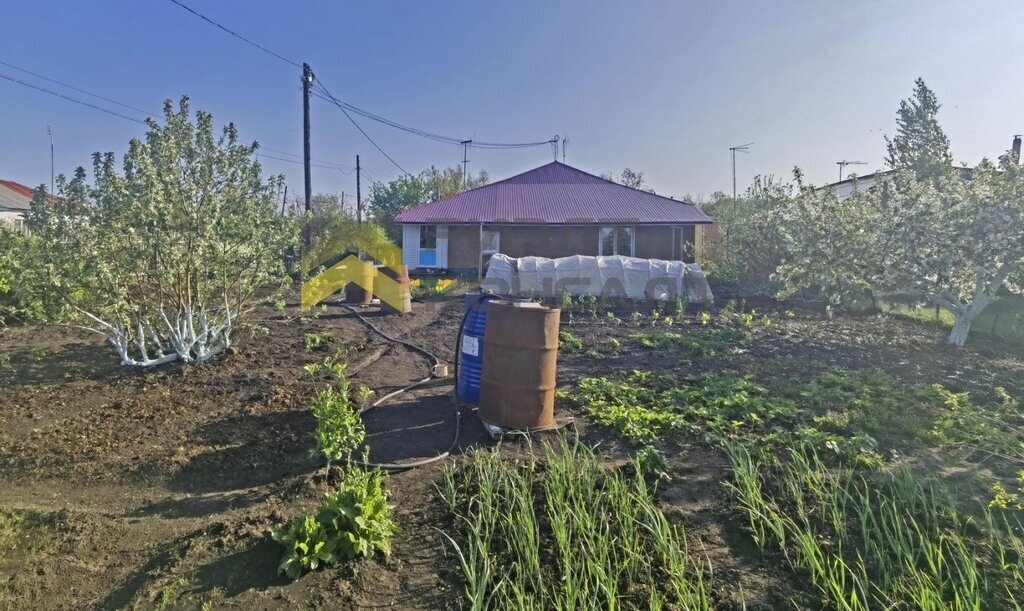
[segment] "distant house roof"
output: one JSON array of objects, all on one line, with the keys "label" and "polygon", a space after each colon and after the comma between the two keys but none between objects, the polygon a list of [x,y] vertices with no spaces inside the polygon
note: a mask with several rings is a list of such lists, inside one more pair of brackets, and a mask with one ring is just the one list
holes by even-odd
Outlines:
[{"label": "distant house roof", "polygon": [[[888,179],[895,174],[895,170],[890,169],[888,170],[882,170],[861,176],[854,175],[847,179],[826,185],[822,189],[828,188],[834,190],[840,199],[845,199],[857,191],[871,190],[879,183]],[[974,168],[953,165],[952,168],[954,172],[959,173],[969,179]]]},{"label": "distant house roof", "polygon": [[5,210],[23,212],[29,210],[33,196],[33,189],[19,183],[8,180],[0,180],[0,210]]},{"label": "distant house roof", "polygon": [[428,204],[404,211],[396,217],[396,222],[416,224],[641,224],[706,224],[714,221],[691,203],[624,186],[555,161],[510,178],[447,197]]}]

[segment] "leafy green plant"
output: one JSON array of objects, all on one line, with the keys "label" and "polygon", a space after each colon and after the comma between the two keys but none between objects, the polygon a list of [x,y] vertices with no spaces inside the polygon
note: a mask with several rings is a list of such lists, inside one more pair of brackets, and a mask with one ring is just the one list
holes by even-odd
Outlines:
[{"label": "leafy green plant", "polygon": [[581,350],[583,347],[583,340],[569,331],[559,331],[559,348],[566,352],[572,352]]},{"label": "leafy green plant", "polygon": [[566,313],[570,313],[573,309],[574,305],[572,296],[566,291],[562,291],[560,298],[560,308],[562,312]]},{"label": "leafy green plant", "polygon": [[310,351],[321,348],[334,340],[333,335],[329,332],[323,332],[321,333],[305,333],[304,338],[305,350]]},{"label": "leafy green plant", "polygon": [[[1007,424],[996,427],[992,409],[975,406],[967,397],[936,387],[903,385],[883,372],[851,372],[835,369],[804,382],[779,380],[771,386],[759,384],[753,377],[719,373],[681,378],[638,371],[616,377],[582,378],[572,398],[598,423],[610,427],[630,441],[648,442],[672,430],[687,430],[700,435],[714,445],[741,444],[753,447],[785,448],[799,442],[863,468],[876,469],[882,466],[880,439],[895,447],[943,444],[959,447],[948,435],[971,440],[969,448],[1003,456],[1013,456],[1013,446],[1022,447],[1024,438]],[[944,419],[952,417],[954,422],[977,422],[976,428],[969,425],[954,426]],[[958,397],[955,412],[944,401],[944,397]],[[941,435],[928,429],[934,423],[943,427]],[[1012,399],[1001,399],[999,405],[1014,406]],[[973,406],[969,412],[962,409],[965,405]]]},{"label": "leafy green plant", "polygon": [[21,529],[26,520],[25,514],[16,511],[0,510],[0,559],[1,561],[6,551],[14,547],[17,542]]},{"label": "leafy green plant", "polygon": [[312,455],[320,454],[326,459],[328,472],[331,462],[342,460],[348,461],[353,453],[362,443],[365,438],[365,429],[360,413],[360,407],[350,400],[350,383],[345,372],[345,364],[328,359],[324,365],[335,373],[337,381],[334,385],[320,391],[314,398],[311,405],[311,411],[318,424],[313,434],[317,445],[311,451]]},{"label": "leafy green plant", "polygon": [[391,551],[390,541],[397,528],[391,518],[386,489],[387,475],[377,469],[367,470],[351,465],[336,491],[325,494],[314,514],[299,517],[288,526],[272,530],[272,537],[286,549],[278,570],[293,579],[321,566],[361,557],[368,558],[379,552],[388,557]]},{"label": "leafy green plant", "polygon": [[372,389],[364,385],[358,385],[356,392],[356,399],[360,408],[365,408],[369,404],[371,399],[375,393]]},{"label": "leafy green plant", "polygon": [[644,333],[635,334],[630,337],[644,348],[653,349],[661,349],[676,346],[690,350],[704,357],[708,357],[745,347],[751,342],[749,333],[741,329],[726,329],[712,328],[710,329],[696,329],[681,333],[672,332]]},{"label": "leafy green plant", "polygon": [[663,452],[652,446],[645,446],[635,453],[634,460],[635,467],[646,479],[655,481],[663,479],[669,479],[667,472],[667,458]]}]

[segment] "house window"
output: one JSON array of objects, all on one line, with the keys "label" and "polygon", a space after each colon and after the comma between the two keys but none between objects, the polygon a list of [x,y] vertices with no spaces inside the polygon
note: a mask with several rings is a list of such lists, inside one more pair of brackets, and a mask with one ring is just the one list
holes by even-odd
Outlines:
[{"label": "house window", "polygon": [[483,230],[481,238],[481,252],[486,256],[500,252],[500,231],[494,230]]},{"label": "house window", "polygon": [[419,267],[433,267],[437,265],[437,225],[420,225],[420,232],[419,257]]},{"label": "house window", "polygon": [[601,227],[599,237],[599,254],[603,256],[619,255],[632,257],[634,252],[634,233],[632,227]]}]

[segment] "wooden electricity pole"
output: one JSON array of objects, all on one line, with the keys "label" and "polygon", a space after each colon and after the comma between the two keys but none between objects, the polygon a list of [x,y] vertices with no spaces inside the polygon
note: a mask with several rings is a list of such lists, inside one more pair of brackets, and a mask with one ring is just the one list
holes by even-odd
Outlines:
[{"label": "wooden electricity pole", "polygon": [[[303,97],[303,129],[304,165],[305,209],[306,215],[311,212],[311,157],[310,134],[311,130],[310,125],[310,90],[314,77],[310,67],[307,63],[304,62],[302,75]],[[307,233],[307,242],[310,236]]]},{"label": "wooden electricity pole", "polygon": [[356,178],[357,182],[356,205],[356,213],[357,223],[361,225],[361,172],[360,159],[359,155],[356,155]]}]

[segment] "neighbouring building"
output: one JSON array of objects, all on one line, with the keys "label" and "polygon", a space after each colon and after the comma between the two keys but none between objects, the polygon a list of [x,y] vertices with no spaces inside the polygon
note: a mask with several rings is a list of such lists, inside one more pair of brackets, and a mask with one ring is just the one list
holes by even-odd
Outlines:
[{"label": "neighbouring building", "polygon": [[0,180],[0,220],[20,232],[24,231],[24,218],[30,208],[33,195],[32,189],[14,181],[6,180]]},{"label": "neighbouring building", "polygon": [[[895,172],[893,169],[879,171],[861,176],[855,175],[843,180],[829,184],[824,187],[834,190],[840,199],[845,199],[857,191],[868,191],[874,188],[878,184],[892,176]],[[1019,163],[1021,158],[1022,141],[1021,136],[1015,135],[1012,140],[1011,147],[1008,152],[1015,163]],[[953,165],[953,170],[969,178],[973,168]]]},{"label": "neighbouring building", "polygon": [[576,255],[619,255],[657,259],[692,261],[700,253],[703,229],[714,222],[694,204],[621,185],[556,161],[518,175],[402,212],[395,219],[402,227],[403,262],[410,270],[445,269],[455,273],[480,275],[490,256],[498,252],[514,257],[535,256],[554,258]]}]

